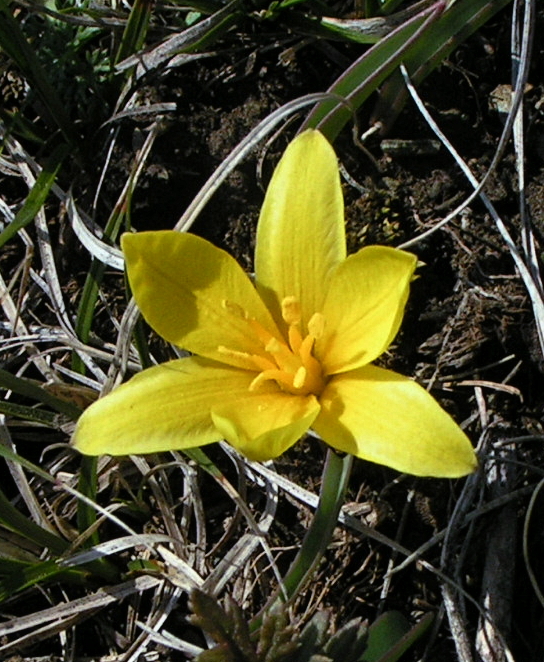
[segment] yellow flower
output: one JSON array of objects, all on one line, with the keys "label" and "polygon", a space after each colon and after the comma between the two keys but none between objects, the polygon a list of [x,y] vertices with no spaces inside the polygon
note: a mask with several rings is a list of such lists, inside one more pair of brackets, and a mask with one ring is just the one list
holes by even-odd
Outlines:
[{"label": "yellow flower", "polygon": [[332,448],[415,475],[457,477],[472,472],[478,463],[469,440],[452,419],[423,388],[405,376],[371,365],[387,349],[399,329],[417,260],[413,254],[390,248],[371,245],[346,258],[343,204],[337,161],[332,147],[319,132],[310,130],[297,137],[289,146],[276,169],[267,192],[258,225],[255,259],[255,286],[233,257],[198,236],[167,231],[126,234],[121,238],[129,281],[139,308],[150,326],[169,342],[193,354],[147,369],[89,407],[80,418],[72,443],[83,453],[121,455],[191,448],[224,439],[252,460],[268,460],[283,453],[311,428]]}]

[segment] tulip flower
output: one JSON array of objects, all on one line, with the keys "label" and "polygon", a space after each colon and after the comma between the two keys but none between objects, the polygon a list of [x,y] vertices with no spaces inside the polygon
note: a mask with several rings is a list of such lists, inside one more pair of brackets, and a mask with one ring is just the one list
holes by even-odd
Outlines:
[{"label": "tulip flower", "polygon": [[191,355],[148,368],[91,405],[80,418],[72,442],[82,453],[119,455],[148,453],[201,446],[224,439],[251,460],[266,461],[285,452],[310,429],[335,450],[420,476],[458,477],[472,472],[477,466],[475,453],[466,435],[425,389],[411,379],[373,364],[388,348],[399,330],[417,262],[413,254],[388,247],[368,246],[347,257],[343,205],[338,166],[332,147],[319,131],[307,130],[292,141],[277,167],[267,190],[257,229],[254,283],[231,255],[196,235],[171,231],[142,232],[121,237],[130,287],[143,317],[158,334]]}]

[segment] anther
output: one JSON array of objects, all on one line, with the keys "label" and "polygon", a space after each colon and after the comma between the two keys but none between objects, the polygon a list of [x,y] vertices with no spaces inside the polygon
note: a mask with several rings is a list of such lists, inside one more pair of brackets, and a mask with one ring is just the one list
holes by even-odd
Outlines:
[{"label": "anther", "polygon": [[296,297],[292,296],[287,296],[281,301],[282,315],[283,320],[289,325],[296,325],[300,323],[301,319],[300,305]]},{"label": "anther", "polygon": [[325,321],[324,317],[322,313],[314,313],[310,319],[308,323],[308,331],[311,336],[315,339],[320,338],[323,334],[325,325]]},{"label": "anther", "polygon": [[265,346],[265,351],[266,351],[272,354],[278,353],[282,349],[282,345],[281,344],[276,338],[272,337]]},{"label": "anther", "polygon": [[301,366],[297,371],[294,376],[293,381],[293,387],[297,389],[301,389],[304,385],[306,380],[307,375],[307,371],[305,367]]}]

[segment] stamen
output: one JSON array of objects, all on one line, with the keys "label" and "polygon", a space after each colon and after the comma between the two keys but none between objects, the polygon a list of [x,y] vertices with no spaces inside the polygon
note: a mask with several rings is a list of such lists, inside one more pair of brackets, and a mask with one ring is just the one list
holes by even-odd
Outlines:
[{"label": "stamen", "polygon": [[234,365],[257,373],[249,387],[249,391],[255,391],[267,381],[274,381],[284,392],[304,396],[312,394],[319,395],[325,386],[320,362],[312,355],[315,342],[324,332],[324,316],[320,313],[313,314],[307,325],[308,333],[304,338],[300,330],[301,318],[300,302],[293,296],[286,296],[281,302],[281,315],[287,327],[287,338],[273,335],[263,324],[249,316],[242,306],[226,299],[221,302],[222,307],[229,313],[248,324],[248,336],[254,334],[252,345],[257,339],[263,350],[257,354],[230,349],[224,346],[219,346],[217,351]]},{"label": "stamen", "polygon": [[245,364],[245,367],[249,370],[267,370],[276,368],[276,365],[271,361],[261,356],[230,349],[224,346],[220,346],[216,349],[221,355],[235,359],[240,362]]},{"label": "stamen", "polygon": [[288,334],[289,344],[291,348],[294,353],[298,353],[301,345],[303,341],[302,336],[298,327],[299,326],[291,325],[288,329]]},{"label": "stamen", "polygon": [[293,379],[293,387],[297,389],[301,389],[304,385],[306,380],[307,375],[307,371],[305,367],[301,366],[297,371]]},{"label": "stamen", "polygon": [[265,351],[266,351],[273,354],[279,353],[282,349],[282,345],[276,338],[272,337],[267,343],[265,346]]},{"label": "stamen", "polygon": [[299,350],[299,354],[303,363],[307,363],[311,359],[315,361],[314,357],[311,354],[313,347],[315,339],[313,336],[309,335],[304,338],[304,339]]},{"label": "stamen", "polygon": [[249,387],[249,391],[254,392],[266,381],[276,381],[280,386],[283,385],[289,392],[293,387],[293,379],[291,374],[281,370],[276,369],[274,370],[267,370],[260,373],[257,376],[251,383]]},{"label": "stamen", "polygon": [[284,298],[281,302],[282,316],[283,320],[289,325],[295,325],[300,323],[301,319],[300,305],[295,296],[289,296]]},{"label": "stamen", "polygon": [[253,319],[247,319],[248,323],[257,336],[258,340],[263,344],[264,348],[270,340],[275,339],[273,335],[262,326],[257,320]]},{"label": "stamen", "polygon": [[310,319],[308,323],[308,329],[309,335],[313,336],[313,338],[318,339],[323,335],[325,325],[325,321],[324,317],[322,313],[314,313]]},{"label": "stamen", "polygon": [[275,338],[272,338],[265,347],[265,350],[273,356],[278,366],[281,370],[287,371],[292,373],[298,369],[300,362],[297,357],[289,348],[286,344],[282,343]]},{"label": "stamen", "polygon": [[299,301],[293,296],[288,296],[283,299],[281,303],[282,317],[288,326],[288,339],[290,348],[293,353],[298,353],[302,340],[302,336],[298,327],[301,321],[301,314]]}]

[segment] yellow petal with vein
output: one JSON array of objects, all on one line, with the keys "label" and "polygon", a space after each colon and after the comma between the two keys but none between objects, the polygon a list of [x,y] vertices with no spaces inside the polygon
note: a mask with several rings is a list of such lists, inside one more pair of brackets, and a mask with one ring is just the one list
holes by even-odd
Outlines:
[{"label": "yellow petal with vein", "polygon": [[255,392],[252,397],[214,407],[212,413],[214,423],[229,443],[248,458],[255,461],[266,461],[279,456],[300,439],[307,431],[318,414],[320,408],[315,396],[302,397],[289,395],[273,386],[268,393]]},{"label": "yellow petal with vein", "polygon": [[316,342],[315,353],[321,362],[327,375],[352,369],[372,362],[388,348],[400,326],[409,292],[409,287],[417,262],[417,257],[408,252],[381,246],[369,246],[350,256],[336,268],[330,281],[323,310],[325,325],[323,336]]},{"label": "yellow petal with vein", "polygon": [[285,297],[294,296],[300,301],[303,331],[312,315],[321,311],[324,298],[324,285],[328,280],[334,267],[346,257],[343,202],[336,156],[331,146],[321,133],[311,129],[297,136],[287,148],[275,171],[268,187],[258,223],[255,262],[257,288],[282,329],[281,302]]},{"label": "yellow petal with vein", "polygon": [[218,364],[202,359],[192,357],[172,361],[144,370],[106,396],[93,403],[80,417],[72,441],[73,445],[82,453],[90,455],[116,455],[141,454],[200,446],[222,439],[222,435],[213,424],[210,411],[219,402],[227,403],[242,400],[248,393],[249,385],[253,377],[252,373]]},{"label": "yellow petal with vein", "polygon": [[244,315],[255,319],[271,333],[278,333],[270,315],[245,272],[232,256],[198,236],[170,231],[123,234],[122,244],[129,281],[136,301],[145,319],[156,332],[168,341],[198,355],[240,367],[246,367],[246,363],[218,351],[218,346],[226,346],[230,350],[254,354],[263,353],[262,344],[246,321]]},{"label": "yellow petal with vein", "polygon": [[423,388],[413,381],[396,373],[373,366],[366,366],[353,371],[336,375],[331,380],[320,398],[322,409],[312,427],[328,444],[339,450],[350,453],[363,459],[391,467],[399,471],[416,475],[454,478],[469,474],[477,468],[477,460],[470,441],[454,421]]}]

